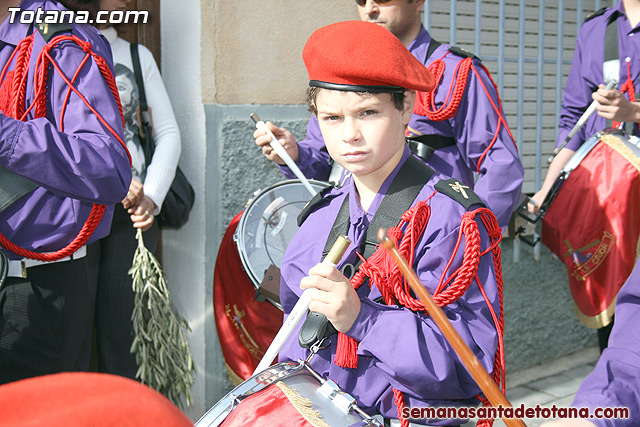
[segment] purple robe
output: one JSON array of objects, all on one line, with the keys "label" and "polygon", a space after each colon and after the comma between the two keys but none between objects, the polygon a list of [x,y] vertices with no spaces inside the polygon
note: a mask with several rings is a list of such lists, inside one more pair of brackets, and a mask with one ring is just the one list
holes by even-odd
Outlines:
[{"label": "purple robe", "polygon": [[[473,61],[480,78],[470,69],[466,90],[457,113],[449,120],[434,122],[423,116],[413,114],[408,128],[411,136],[431,134],[453,137],[457,143],[453,146],[438,149],[426,163],[443,176],[456,178],[473,189],[495,214],[501,227],[505,228],[520,198],[524,172],[515,144],[505,127],[501,126],[496,141],[482,161],[481,157],[493,140],[498,124],[499,118],[490,101],[498,106],[498,95],[490,78],[481,67],[478,60]],[[298,143],[300,151],[297,163],[306,178],[326,180],[330,171],[329,160],[316,116],[309,121],[306,138]],[[434,61],[443,57],[448,49],[447,45],[440,45],[430,57],[426,57],[431,35],[422,27],[419,36],[407,47],[414,56],[428,66]],[[443,77],[435,92],[435,108],[441,107],[448,96],[455,68],[462,58],[450,52],[444,59],[446,66]],[[282,171],[289,178],[296,178],[289,168],[282,166]],[[474,185],[474,173],[478,172],[479,163],[479,176]]]},{"label": "purple robe", "polygon": [[[556,147],[561,145],[578,120],[592,102],[592,93],[596,91],[600,84],[605,84],[603,73],[603,68],[605,44],[605,32],[609,19],[613,14],[617,14],[618,36],[618,47],[620,62],[619,87],[626,81],[628,76],[626,59],[628,59],[632,78],[636,91],[640,90],[637,84],[640,74],[640,24],[633,29],[624,12],[623,1],[619,1],[616,7],[607,9],[603,14],[585,22],[580,30],[577,40],[572,64],[563,95],[563,103],[560,113],[558,137],[556,143]],[[587,121],[584,125],[569,142],[566,147],[575,151],[586,141],[597,132],[607,127],[606,119],[599,116],[596,111]],[[639,137],[638,125],[634,125],[634,134]]]},{"label": "purple robe", "polygon": [[[114,204],[121,201],[127,193],[131,179],[131,172],[127,152],[121,144],[75,94],[71,95],[64,118],[64,132],[59,130],[58,123],[68,87],[52,66],[48,74],[48,98],[46,118],[33,119],[33,114],[24,122],[0,114],[0,166],[37,183],[41,186],[23,197],[0,214],[0,232],[18,246],[39,252],[55,251],[64,247],[75,237],[89,215],[94,202],[109,205],[100,224],[90,239],[89,243],[108,235]],[[95,63],[89,60],[76,80],[75,87],[123,139],[123,124],[116,101]],[[34,31],[34,24],[9,23],[8,18],[0,27],[0,67],[4,67],[18,43]],[[65,42],[51,50],[51,55],[67,76],[73,76],[86,53],[74,43]],[[111,64],[112,60],[108,43],[96,29],[88,25],[72,25],[72,34],[91,43],[93,51]],[[27,86],[26,104],[30,105],[33,99],[33,79],[35,63],[45,43],[40,33],[35,32]],[[48,0],[24,0],[20,6],[23,10],[66,10],[59,3]],[[20,259],[18,255],[8,252],[9,258]]]},{"label": "purple robe", "polygon": [[605,427],[630,427],[640,425],[640,329],[638,325],[640,318],[640,261],[635,268],[621,289],[617,297],[615,321],[609,340],[608,346],[603,352],[594,370],[582,383],[571,406],[578,407],[589,407],[592,411],[598,407],[627,407],[630,411],[630,419],[592,419],[588,420],[599,426]]},{"label": "purple robe", "polygon": [[[325,378],[331,378],[345,391],[356,398],[359,406],[371,414],[379,413],[389,418],[399,418],[393,399],[392,387],[404,393],[407,407],[476,405],[478,401],[474,397],[480,390],[459,360],[455,353],[431,318],[396,306],[388,306],[375,302],[381,295],[377,288],[363,285],[358,291],[362,304],[359,315],[347,335],[359,341],[359,361],[357,370],[342,368],[332,363],[336,349],[337,337],[333,336],[329,347],[318,352],[310,364]],[[356,190],[351,178],[341,189],[334,189],[328,194],[329,203],[318,208],[307,218],[290,243],[285,253],[282,264],[281,299],[286,317],[302,293],[298,285],[310,268],[321,261],[323,249],[343,200],[349,195],[350,224],[347,236],[352,242],[338,267],[355,261],[355,249],[359,248],[368,226],[398,170],[411,154],[407,145],[400,162],[383,184],[368,211],[364,212],[357,201]],[[433,292],[452,253],[458,237],[460,221],[466,209],[448,196],[438,192],[429,201],[431,216],[425,231],[417,244],[414,268],[422,282]],[[454,326],[488,371],[492,372],[497,343],[496,328],[489,309],[475,281],[460,299],[443,309]],[[500,308],[492,258],[490,254],[481,258],[478,276],[496,314]],[[280,361],[305,359],[309,352],[298,345],[299,325],[280,352]],[[416,200],[425,200],[435,192],[434,185],[441,179],[434,175],[421,190]],[[449,272],[453,271],[461,265],[462,253],[460,248]],[[483,251],[488,245],[488,238],[480,222]],[[447,419],[429,422],[436,425],[460,424]]]}]

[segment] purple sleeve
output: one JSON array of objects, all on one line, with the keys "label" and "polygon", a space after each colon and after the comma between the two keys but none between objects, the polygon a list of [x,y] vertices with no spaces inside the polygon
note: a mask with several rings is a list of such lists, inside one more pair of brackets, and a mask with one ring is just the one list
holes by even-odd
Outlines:
[{"label": "purple sleeve", "polygon": [[[128,190],[131,178],[129,160],[125,149],[106,127],[76,94],[72,93],[66,106],[66,111],[60,131],[60,115],[65,102],[68,87],[55,69],[51,68],[49,72],[47,117],[21,122],[0,114],[0,164],[10,170],[34,181],[43,187],[59,195],[87,201],[106,204],[120,202]],[[76,88],[113,129],[119,137],[123,138],[122,120],[114,97],[100,71],[93,61],[89,60],[76,80]],[[52,50],[55,60],[68,77],[73,75],[86,54],[74,43],[68,42]],[[38,53],[34,46],[33,61]]]},{"label": "purple sleeve", "polygon": [[640,330],[637,323],[640,318],[640,267],[636,263],[636,267],[619,293],[616,305],[615,323],[609,340],[609,344],[602,354],[594,370],[583,382],[577,393],[572,406],[577,407],[588,407],[593,410],[597,407],[627,407],[630,411],[630,419],[591,419],[597,426],[626,427],[636,426],[640,424]]},{"label": "purple sleeve", "polygon": [[499,222],[503,227],[507,225],[520,199],[524,174],[524,170],[515,143],[506,126],[506,118],[503,123],[500,118],[504,116],[500,107],[498,95],[491,78],[476,61],[468,77],[466,94],[461,103],[457,114],[450,120],[461,154],[465,159],[467,165],[479,174],[474,190],[495,214]]},{"label": "purple sleeve", "polygon": [[[325,146],[316,116],[313,114],[309,121],[307,129],[306,138],[298,142],[299,152],[299,156],[296,163],[306,178],[324,181],[328,180],[331,168],[329,162],[330,158]],[[286,166],[279,166],[286,177],[292,179],[296,178],[293,172]]]},{"label": "purple sleeve", "polygon": [[[415,313],[407,309],[380,305],[368,299],[363,299],[360,313],[354,325],[347,334],[360,342],[358,354],[374,358],[375,364],[393,387],[411,396],[416,396],[422,399],[454,399],[469,398],[478,393],[479,389],[431,317]],[[451,323],[488,371],[492,372],[497,343],[496,328],[490,311],[475,281],[460,299],[443,308]],[[433,292],[457,241],[459,228],[455,228],[447,233],[437,233],[419,244],[416,253],[417,264],[415,268],[421,281]],[[496,313],[499,309],[497,288],[494,277],[492,260],[490,254],[481,258],[478,276]],[[445,222],[450,220],[432,216],[429,223],[437,229]],[[455,271],[462,262],[462,249],[460,249],[449,273]]]},{"label": "purple sleeve", "polygon": [[[600,19],[596,18],[592,21],[587,22],[580,31],[577,40],[572,63],[563,94],[562,106],[559,114],[558,135],[556,142],[556,148],[562,144],[572,129],[592,102],[592,94],[603,81],[602,69],[604,34],[604,25],[600,23]],[[594,113],[587,122],[574,136],[565,147],[575,151],[593,134],[594,129],[598,130],[605,127],[605,120]],[[601,125],[596,125],[593,121],[601,122]]]}]

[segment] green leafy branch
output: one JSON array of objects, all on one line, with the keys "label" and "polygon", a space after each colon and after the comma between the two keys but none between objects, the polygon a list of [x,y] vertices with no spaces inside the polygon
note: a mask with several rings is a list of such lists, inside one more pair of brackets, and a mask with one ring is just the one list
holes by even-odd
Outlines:
[{"label": "green leafy branch", "polygon": [[174,305],[160,264],[152,253],[145,246],[140,228],[136,235],[138,247],[135,253],[132,266],[128,273],[132,277],[135,302],[132,317],[134,339],[130,351],[135,355],[138,366],[136,377],[143,383],[165,395],[168,399],[181,408],[192,405],[191,387],[193,384],[195,367],[186,334],[192,330]]}]

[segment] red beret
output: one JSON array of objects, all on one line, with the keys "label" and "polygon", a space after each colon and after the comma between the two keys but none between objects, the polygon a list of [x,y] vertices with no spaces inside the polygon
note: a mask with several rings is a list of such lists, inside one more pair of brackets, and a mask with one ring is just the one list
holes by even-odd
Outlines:
[{"label": "red beret", "polygon": [[188,427],[193,425],[190,419],[185,415],[164,396],[148,387],[130,379],[106,374],[74,372],[55,374],[32,378],[6,384],[0,387],[0,425],[18,427],[23,426],[72,427],[134,427],[150,425],[158,427]]},{"label": "red beret", "polygon": [[330,89],[350,91],[389,92],[402,92],[403,88],[427,92],[435,87],[435,79],[423,63],[417,60],[392,32],[377,24],[361,21],[344,21],[320,28],[311,35],[304,48],[303,57],[309,75],[310,85]]}]

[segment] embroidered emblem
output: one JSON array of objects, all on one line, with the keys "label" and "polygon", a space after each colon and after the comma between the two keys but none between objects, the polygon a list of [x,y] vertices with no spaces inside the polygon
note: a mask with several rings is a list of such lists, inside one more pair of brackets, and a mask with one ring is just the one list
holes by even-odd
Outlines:
[{"label": "embroidered emblem", "polygon": [[609,254],[610,250],[615,243],[615,235],[605,231],[601,239],[597,239],[580,248],[574,249],[569,241],[565,240],[567,247],[566,257],[572,257],[575,265],[572,274],[576,279],[583,281],[601,265]]},{"label": "embroidered emblem", "polygon": [[462,195],[465,199],[469,199],[469,198],[465,190],[465,189],[469,189],[469,187],[465,185],[463,185],[459,182],[457,181],[454,183],[448,185],[453,189],[451,190],[453,190],[458,193],[461,193]]},{"label": "embroidered emblem", "polygon": [[238,333],[243,344],[252,356],[260,360],[264,354],[264,351],[262,351],[246,329],[242,322],[242,318],[246,315],[246,311],[240,311],[234,303],[233,308],[233,313],[230,305],[228,303],[225,307],[225,314],[229,317]]}]

